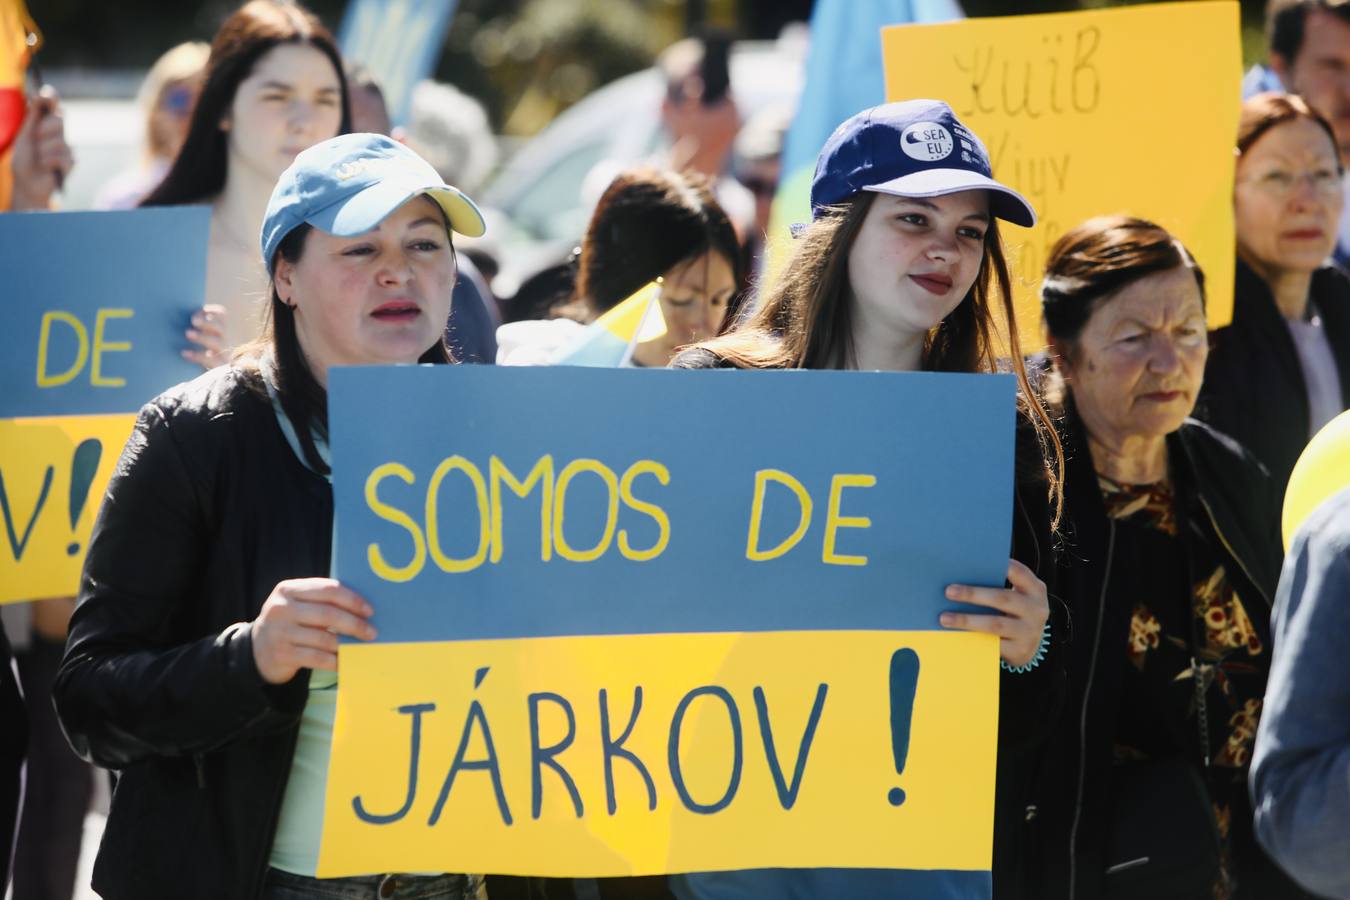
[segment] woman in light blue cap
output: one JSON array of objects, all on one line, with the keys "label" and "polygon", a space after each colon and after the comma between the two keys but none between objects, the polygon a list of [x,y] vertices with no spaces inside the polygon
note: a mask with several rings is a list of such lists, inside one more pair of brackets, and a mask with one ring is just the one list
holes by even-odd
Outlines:
[{"label": "woman in light blue cap", "polygon": [[67,648],[54,692],[63,727],[80,755],[119,774],[92,884],[104,898],[461,898],[475,895],[478,879],[463,875],[390,875],[321,881],[314,879],[335,700],[338,635],[370,640],[370,605],[329,575],[333,506],[327,459],[326,380],[333,365],[447,363],[443,334],[457,269],[450,234],[481,235],[485,225],[475,205],[411,150],[383,136],[350,133],[301,152],[276,184],[264,222],[261,251],[271,281],[269,318],[263,336],[233,361],[162,394],[143,409],[117,468],[93,534]]}]

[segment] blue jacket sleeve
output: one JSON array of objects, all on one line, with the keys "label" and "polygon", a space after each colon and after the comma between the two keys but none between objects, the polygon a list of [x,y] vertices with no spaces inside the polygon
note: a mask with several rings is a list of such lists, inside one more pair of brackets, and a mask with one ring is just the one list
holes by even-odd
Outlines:
[{"label": "blue jacket sleeve", "polygon": [[1250,775],[1257,837],[1274,859],[1305,888],[1326,896],[1350,897],[1350,855],[1345,852],[1350,830],[1350,660],[1345,651],[1345,636],[1350,630],[1350,489],[1325,504],[1299,529],[1281,576],[1273,622],[1274,657]]}]

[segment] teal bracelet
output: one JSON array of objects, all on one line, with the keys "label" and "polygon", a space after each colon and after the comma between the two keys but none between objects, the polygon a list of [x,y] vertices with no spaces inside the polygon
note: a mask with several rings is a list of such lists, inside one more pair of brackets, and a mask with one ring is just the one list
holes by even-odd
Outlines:
[{"label": "teal bracelet", "polygon": [[1016,674],[1023,674],[1029,672],[1037,667],[1045,657],[1050,643],[1051,627],[1048,621],[1044,627],[1042,636],[1036,651],[1032,658],[1026,664],[1019,666],[1012,666],[1000,658],[1000,667],[1005,671]]}]

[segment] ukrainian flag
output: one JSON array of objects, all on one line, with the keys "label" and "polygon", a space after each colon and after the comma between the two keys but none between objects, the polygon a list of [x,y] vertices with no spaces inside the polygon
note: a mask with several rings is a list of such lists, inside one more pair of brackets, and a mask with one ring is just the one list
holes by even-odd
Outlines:
[{"label": "ukrainian flag", "polygon": [[660,284],[654,280],[604,313],[593,323],[588,326],[572,341],[562,346],[551,360],[552,364],[597,367],[620,367],[628,365],[638,344],[660,336],[666,331],[659,304]]},{"label": "ukrainian flag", "polygon": [[25,110],[24,82],[30,51],[29,34],[38,42],[38,32],[22,0],[0,0],[0,211],[8,210],[10,198],[10,174],[8,162],[9,149],[22,123]]},{"label": "ukrainian flag", "polygon": [[810,38],[803,91],[794,120],[785,138],[781,176],[772,211],[769,232],[770,251],[768,273],[772,279],[791,252],[790,225],[811,221],[809,194],[818,153],[836,127],[853,114],[885,101],[885,83],[880,32],[883,27],[897,24],[930,23],[965,18],[957,0],[871,0],[865,4],[849,0],[817,0],[810,22]]}]

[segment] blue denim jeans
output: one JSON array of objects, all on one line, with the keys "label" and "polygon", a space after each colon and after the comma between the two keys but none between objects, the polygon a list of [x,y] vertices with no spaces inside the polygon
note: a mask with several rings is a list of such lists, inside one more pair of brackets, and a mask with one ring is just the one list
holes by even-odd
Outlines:
[{"label": "blue denim jeans", "polygon": [[297,875],[273,868],[268,870],[262,893],[262,900],[476,900],[480,879],[475,876],[456,875],[420,876],[401,874],[358,876],[329,879],[320,879]]}]

